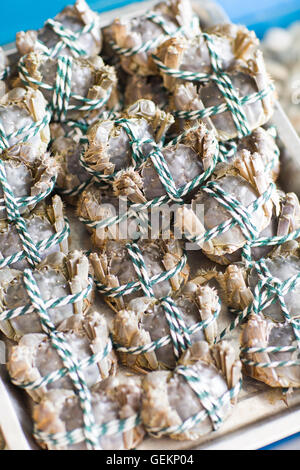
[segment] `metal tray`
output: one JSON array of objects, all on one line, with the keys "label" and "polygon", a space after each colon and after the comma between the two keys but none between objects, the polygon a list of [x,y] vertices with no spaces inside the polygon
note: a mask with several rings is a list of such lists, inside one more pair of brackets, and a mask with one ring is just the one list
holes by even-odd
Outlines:
[{"label": "metal tray", "polygon": [[[138,448],[154,450],[207,449],[215,450],[220,449],[256,449],[300,431],[300,390],[296,390],[289,395],[285,397],[280,389],[272,389],[263,384],[245,377],[239,400],[232,414],[220,430],[203,437],[196,441],[176,441],[168,439],[158,439],[146,438]],[[11,384],[4,365],[0,365],[0,436],[2,431],[8,449],[24,449],[29,450],[38,448],[31,436],[31,413],[29,401],[26,394]],[[300,197],[300,141],[296,133],[278,102],[271,122],[277,127],[281,150],[281,167],[280,184],[284,190],[296,192]],[[219,23],[229,22],[229,18],[220,6],[208,0],[193,0],[194,9],[199,15],[203,25],[208,26]],[[117,16],[124,18],[140,15],[152,7],[158,1],[148,1],[129,5],[120,9],[107,12],[101,14],[102,25],[106,26]],[[12,58],[16,52],[15,45],[11,43],[3,47]],[[71,234],[74,220],[73,213],[69,214],[71,225]]]}]

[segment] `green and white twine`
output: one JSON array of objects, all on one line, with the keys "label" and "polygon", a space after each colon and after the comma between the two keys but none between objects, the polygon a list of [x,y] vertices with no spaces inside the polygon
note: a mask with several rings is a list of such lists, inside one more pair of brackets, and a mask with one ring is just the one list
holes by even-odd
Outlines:
[{"label": "green and white twine", "polygon": [[99,292],[112,299],[131,294],[137,291],[142,290],[146,296],[153,297],[153,287],[160,282],[166,281],[179,274],[185,266],[187,261],[187,257],[184,251],[178,263],[173,268],[149,277],[147,271],[143,257],[142,252],[137,243],[128,243],[126,246],[128,253],[138,277],[138,281],[133,281],[117,287],[109,287],[101,283],[95,279],[95,285]]},{"label": "green and white twine", "polygon": [[192,389],[198,398],[203,408],[202,410],[185,420],[179,425],[164,427],[153,427],[145,426],[148,433],[156,437],[162,437],[166,435],[179,435],[186,432],[191,431],[208,418],[210,419],[213,429],[217,430],[223,422],[223,415],[225,406],[230,406],[231,401],[237,397],[241,388],[241,380],[236,385],[219,397],[213,397],[213,396],[201,379],[201,375],[196,373],[192,366],[180,366],[175,369],[174,374],[180,375]]},{"label": "green and white twine", "polygon": [[[68,111],[89,112],[100,109],[106,104],[110,97],[112,89],[112,87],[109,87],[102,98],[98,99],[90,99],[72,92],[72,80],[73,58],[65,56],[59,56],[56,58],[57,64],[57,69],[55,81],[53,85],[38,80],[31,76],[25,65],[25,55],[19,60],[19,75],[24,85],[36,88],[37,87],[43,90],[47,90],[53,92],[51,101],[49,105],[54,120],[63,121],[67,119],[67,115]],[[71,101],[76,101],[80,104],[71,104]],[[46,54],[44,58],[48,58]]]},{"label": "green and white twine", "polygon": [[99,25],[97,26],[94,21],[84,26],[78,31],[74,32],[66,27],[60,22],[56,20],[52,19],[48,19],[45,23],[45,27],[51,29],[58,37],[58,42],[51,48],[47,47],[44,43],[38,40],[39,48],[47,55],[52,58],[53,58],[61,54],[62,50],[66,47],[71,54],[74,58],[81,57],[87,57],[87,52],[80,46],[79,41],[81,37],[89,33],[93,33],[93,29],[98,34],[97,27],[99,30]]},{"label": "green and white twine", "polygon": [[[244,317],[247,317],[251,314],[258,315],[262,315],[265,309],[276,302],[278,302],[280,306],[283,318],[283,322],[291,325],[295,336],[297,348],[293,347],[280,346],[263,348],[242,348],[242,354],[246,354],[258,352],[278,353],[283,352],[291,352],[297,349],[300,354],[300,322],[299,318],[292,318],[285,300],[285,296],[299,285],[300,279],[300,273],[295,274],[283,281],[273,276],[267,266],[265,259],[262,259],[257,262],[253,263],[253,267],[258,275],[259,280],[254,290],[254,300],[244,312]],[[241,360],[246,364],[254,367],[263,368],[272,368],[296,366],[300,366],[300,360],[271,361],[263,363],[250,360],[244,357]]]},{"label": "green and white twine", "polygon": [[202,33],[207,45],[211,63],[212,73],[199,73],[170,68],[164,65],[158,57],[154,54],[151,54],[155,63],[161,71],[164,74],[187,81],[203,83],[212,82],[216,84],[223,97],[225,102],[219,105],[211,106],[203,109],[187,111],[173,110],[174,117],[192,120],[195,119],[202,119],[229,111],[230,112],[235,126],[237,130],[237,137],[241,138],[251,133],[251,129],[248,122],[247,117],[244,111],[244,105],[251,104],[260,101],[273,92],[274,88],[272,83],[264,89],[246,96],[240,97],[238,92],[233,85],[230,75],[223,70],[221,58],[217,55],[212,36],[206,33]]},{"label": "green and white twine", "polygon": [[178,359],[181,355],[191,344],[191,336],[199,331],[203,331],[210,325],[217,320],[221,309],[221,304],[220,299],[216,310],[209,319],[199,322],[198,322],[191,326],[186,326],[179,309],[176,304],[176,301],[170,297],[163,297],[160,301],[167,319],[168,325],[171,333],[162,337],[145,345],[139,346],[126,347],[118,343],[114,342],[114,349],[120,353],[135,355],[140,355],[150,353],[170,344],[172,344],[175,358]]},{"label": "green and white twine", "polygon": [[[16,199],[9,183],[6,177],[5,165],[3,160],[0,160],[0,182],[3,192],[6,214],[8,222],[14,225],[18,234],[23,247],[23,251],[10,256],[0,261],[0,266],[3,267],[9,265],[18,260],[26,258],[30,267],[35,267],[41,260],[39,249],[45,250],[48,247],[53,246],[54,243],[60,242],[67,236],[68,228],[67,226],[58,233],[55,237],[53,236],[37,245],[33,241],[28,231],[25,219],[20,214],[20,208],[38,202],[50,193],[51,189],[49,189],[42,194],[32,197]],[[54,187],[55,180],[53,184]]]},{"label": "green and white twine", "polygon": [[147,52],[152,51],[157,47],[165,40],[169,37],[175,36],[179,34],[189,34],[199,28],[199,18],[196,16],[193,17],[191,23],[187,29],[187,31],[185,27],[179,27],[174,30],[171,30],[163,16],[158,13],[154,11],[150,11],[144,16],[146,20],[151,21],[162,28],[162,34],[159,35],[148,40],[143,43],[133,47],[121,47],[113,41],[110,41],[111,48],[120,55],[126,57],[132,57],[138,54]]},{"label": "green and white twine", "polygon": [[75,358],[70,347],[62,333],[57,331],[52,321],[31,270],[27,269],[24,272],[24,283],[30,300],[35,311],[39,316],[42,328],[49,337],[53,346],[57,352],[65,367],[67,368],[69,377],[71,380],[79,400],[83,416],[83,420],[84,426],[83,430],[85,439],[88,449],[98,449],[98,440],[94,430],[95,423],[92,408],[91,395],[86,383],[78,362]]},{"label": "green and white twine", "polygon": [[6,133],[4,127],[0,121],[0,153],[8,149],[12,146],[10,141],[18,139],[14,145],[28,142],[40,132],[49,124],[51,117],[51,113],[48,111],[46,111],[42,119],[17,129],[17,130],[9,134]]},{"label": "green and white twine", "polygon": [[[220,302],[216,311],[209,320],[199,322],[191,327],[187,327],[180,311],[175,302],[171,297],[167,296],[160,299],[160,304],[163,309],[170,330],[170,334],[158,340],[142,346],[132,347],[127,348],[117,344],[113,344],[117,351],[137,355],[148,353],[160,348],[172,342],[175,358],[178,359],[183,352],[191,345],[191,340],[190,335],[203,329],[210,325],[218,317],[220,310]],[[142,252],[137,243],[128,243],[126,247],[139,280],[139,287],[143,292],[146,297],[155,298],[153,287],[155,283],[164,281],[179,273],[186,263],[186,255],[184,254],[179,265],[172,269],[172,276],[170,270],[163,273],[155,277],[155,282],[148,275]],[[117,288],[112,288],[110,291],[118,292],[118,296],[127,294],[129,285],[125,286],[121,286]],[[99,284],[98,289],[103,292],[103,289],[99,289]],[[133,292],[131,289],[129,292]]]},{"label": "green and white twine", "polygon": [[15,383],[23,388],[34,390],[40,387],[48,385],[67,375],[71,380],[82,411],[83,419],[83,428],[64,433],[48,434],[35,429],[34,433],[36,438],[49,445],[64,446],[85,442],[88,449],[101,449],[99,439],[104,436],[125,432],[140,424],[140,419],[137,415],[121,420],[113,420],[102,425],[96,424],[92,406],[92,398],[83,374],[85,368],[104,359],[112,349],[112,345],[109,340],[102,353],[96,353],[82,361],[76,359],[64,333],[57,331],[48,312],[53,308],[75,303],[86,298],[90,294],[92,287],[92,279],[90,278],[88,286],[80,292],[55,299],[44,301],[34,277],[34,273],[30,269],[26,269],[23,276],[24,284],[30,301],[27,305],[3,312],[0,316],[0,321],[9,320],[18,316],[35,312],[39,317],[42,329],[50,339],[52,345],[57,352],[63,364],[62,368],[30,383],[20,383],[17,379]]}]

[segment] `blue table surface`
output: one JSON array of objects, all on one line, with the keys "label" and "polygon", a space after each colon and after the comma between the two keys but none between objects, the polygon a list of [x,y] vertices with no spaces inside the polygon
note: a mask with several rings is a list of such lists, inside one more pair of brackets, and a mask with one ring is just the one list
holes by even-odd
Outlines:
[{"label": "blue table surface", "polygon": [[[262,37],[266,30],[270,27],[276,26],[285,27],[297,20],[300,20],[300,4],[299,0],[246,0],[218,0],[218,3],[223,7],[234,22],[244,24],[250,28],[255,30],[258,36]],[[15,35],[19,30],[36,29],[41,27],[46,19],[52,17],[66,5],[73,2],[73,0],[54,0],[43,2],[39,0],[15,0],[10,2],[6,0],[1,0],[1,15],[0,44],[3,44],[14,41]],[[133,0],[95,0],[88,0],[88,4],[94,9],[100,12],[130,4]],[[265,449],[278,449],[282,450],[295,449],[300,449],[300,433],[266,447]],[[135,2],[139,2],[143,0],[134,0]]]}]

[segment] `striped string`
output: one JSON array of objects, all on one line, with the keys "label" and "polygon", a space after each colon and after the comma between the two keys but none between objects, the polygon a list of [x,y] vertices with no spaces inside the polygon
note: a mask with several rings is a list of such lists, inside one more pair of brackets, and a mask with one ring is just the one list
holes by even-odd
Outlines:
[{"label": "striped string", "polygon": [[222,411],[226,406],[230,406],[231,401],[237,397],[241,389],[242,384],[241,380],[233,387],[219,397],[214,398],[205,385],[201,380],[201,376],[195,373],[193,367],[179,366],[173,371],[181,376],[182,376],[188,385],[192,388],[199,400],[203,408],[202,410],[183,421],[180,425],[176,425],[160,428],[162,427],[153,427],[145,426],[148,433],[156,437],[162,437],[166,435],[179,435],[189,431],[191,431],[208,418],[210,419],[214,430],[218,429],[222,423]]},{"label": "striped string", "polygon": [[77,394],[81,408],[83,417],[83,432],[88,449],[95,449],[99,448],[98,443],[98,438],[95,434],[94,428],[95,424],[94,416],[92,410],[91,394],[88,388],[78,362],[64,336],[63,333],[57,331],[53,323],[47,310],[39,289],[31,270],[27,269],[24,272],[24,284],[29,297],[35,311],[39,316],[40,321],[42,328],[48,336],[53,346],[57,352],[64,365],[68,371],[68,375],[72,382]]},{"label": "striped string", "polygon": [[[134,355],[146,354],[157,350],[172,343],[175,357],[179,358],[182,353],[191,345],[191,336],[199,332],[204,330],[218,319],[221,309],[221,302],[219,299],[217,309],[209,319],[196,323],[188,328],[183,320],[179,309],[173,299],[169,297],[166,297],[160,300],[165,312],[167,311],[170,317],[168,323],[170,331],[170,334],[162,337],[145,345],[128,347],[122,345],[114,342],[114,349],[120,353],[124,353]],[[171,331],[174,329],[179,334],[180,340],[178,341],[176,337],[174,342]],[[174,309],[176,313],[174,316]]]},{"label": "striped string", "polygon": [[153,11],[149,11],[145,16],[145,19],[149,20],[161,27],[163,32],[159,35],[148,40],[137,46],[131,47],[120,47],[115,41],[111,40],[110,44],[113,50],[119,54],[125,57],[132,57],[138,54],[150,51],[156,48],[164,41],[169,37],[175,36],[180,33],[184,34],[193,31],[197,30],[199,27],[199,20],[195,15],[193,18],[188,28],[183,27],[179,27],[172,31],[168,26],[164,18],[159,14]]},{"label": "striped string", "polygon": [[[64,56],[57,56],[57,71],[54,85],[50,85],[31,76],[25,65],[25,55],[20,60],[18,65],[20,78],[26,86],[36,87],[53,92],[50,107],[54,118],[66,119],[67,112],[72,111],[86,112],[101,109],[106,104],[110,97],[112,89],[110,86],[105,92],[104,98],[96,99],[87,98],[71,91],[71,82],[73,58]],[[77,102],[80,104],[71,104],[71,99]]]},{"label": "striped string", "polygon": [[[265,309],[276,302],[279,303],[284,322],[292,326],[298,351],[300,352],[300,323],[298,318],[292,318],[285,300],[285,296],[299,285],[300,279],[300,273],[294,275],[282,281],[271,274],[264,259],[252,264],[258,275],[259,280],[254,290],[254,299],[247,311],[247,317],[251,313],[258,315],[262,314]],[[244,363],[252,366],[266,368],[274,368],[286,366],[296,366],[300,364],[300,360],[292,361],[272,361],[264,363],[255,362],[244,357],[242,359]],[[284,347],[278,346],[275,348],[259,348],[259,352],[284,352],[291,351],[290,347]],[[250,348],[242,348],[242,354],[255,352]],[[292,350],[296,350],[293,346]]]},{"label": "striped string", "polygon": [[240,97],[238,91],[233,85],[229,75],[223,70],[221,58],[217,54],[215,45],[212,36],[206,33],[202,33],[204,39],[205,39],[209,54],[212,69],[212,73],[197,73],[184,70],[169,68],[154,54],[152,54],[153,61],[164,74],[187,81],[203,83],[214,82],[221,93],[226,103],[224,103],[199,110],[183,111],[173,110],[174,117],[193,120],[194,119],[204,119],[228,111],[230,112],[235,126],[237,130],[237,137],[241,138],[250,134],[251,130],[245,113],[243,107],[247,104],[251,104],[264,99],[266,96],[274,91],[274,87],[272,83],[266,88],[255,93]]},{"label": "striped string", "polygon": [[46,111],[45,114],[41,120],[32,123],[17,129],[16,131],[7,135],[1,122],[0,123],[0,153],[9,148],[10,148],[10,141],[14,139],[18,138],[17,144],[25,143],[29,141],[30,139],[34,137],[40,132],[49,124],[51,117],[51,113],[48,111]]}]

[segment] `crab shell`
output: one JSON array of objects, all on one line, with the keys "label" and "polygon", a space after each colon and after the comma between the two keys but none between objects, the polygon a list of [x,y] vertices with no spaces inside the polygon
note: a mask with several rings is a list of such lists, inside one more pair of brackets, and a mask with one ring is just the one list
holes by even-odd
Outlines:
[{"label": "crab shell", "polygon": [[[116,240],[123,240],[128,239],[135,240],[140,238],[142,233],[143,238],[162,238],[166,239],[170,237],[172,232],[171,224],[172,222],[173,205],[166,202],[161,205],[151,207],[151,211],[141,205],[139,210],[135,210],[130,203],[130,199],[139,202],[144,202],[145,199],[141,191],[138,195],[135,190],[136,186],[133,185],[133,192],[130,194],[127,187],[125,187],[128,197],[116,197],[111,187],[104,187],[100,188],[95,184],[91,184],[78,196],[76,213],[79,218],[86,226],[91,235],[91,241],[94,246],[101,248],[107,239]],[[123,190],[119,187],[119,191]]]},{"label": "crab shell", "polygon": [[291,323],[286,322],[282,323],[278,323],[259,315],[252,314],[249,318],[247,322],[243,327],[242,344],[242,348],[292,347],[296,347],[296,351],[290,352],[248,352],[242,353],[242,358],[255,363],[274,363],[273,367],[261,367],[258,365],[244,364],[244,369],[247,374],[255,379],[263,382],[272,387],[300,387],[300,370],[299,366],[287,366],[281,367],[274,364],[287,361],[299,361],[299,353],[295,336]]},{"label": "crab shell", "polygon": [[[92,411],[96,424],[99,425],[115,420],[129,418],[134,415],[139,411],[141,404],[141,388],[139,382],[131,378],[118,376],[114,378],[109,378],[93,388],[91,392]],[[39,404],[34,407],[33,414],[36,429],[47,434],[62,433],[83,427],[83,419],[78,396],[71,391],[67,390],[52,390],[45,395]],[[134,448],[141,442],[144,436],[144,431],[141,425],[137,425],[122,433],[103,436],[99,439],[99,446],[104,450],[122,450]],[[50,450],[82,450],[86,449],[86,442],[80,442],[75,444],[53,445],[39,440],[39,443]]]},{"label": "crab shell", "polygon": [[[78,99],[71,96],[68,104],[78,106],[86,105],[84,99],[100,100],[110,93],[109,99],[101,109],[111,108],[117,103],[117,95],[116,86],[117,80],[114,68],[106,65],[100,56],[96,56],[91,58],[72,58],[72,75],[70,81],[70,92],[80,97]],[[20,78],[26,82],[31,87],[35,89],[39,88],[48,102],[51,102],[56,84],[57,68],[58,63],[57,59],[48,57],[45,53],[39,52],[31,52],[22,58],[22,62],[26,76],[20,72]],[[92,110],[88,109],[84,110],[67,110],[65,118],[77,120],[88,115],[90,117],[99,115],[100,109],[99,108]],[[38,81],[40,85],[34,82]]]},{"label": "crab shell", "polygon": [[[47,154],[42,157],[32,165],[18,157],[14,157],[9,154],[5,154],[2,156],[4,169],[6,176],[7,182],[15,198],[19,198],[31,196],[38,196],[43,193],[51,190],[57,175],[57,168],[54,160]],[[1,183],[0,192],[0,219],[7,219],[6,207],[2,184]],[[29,213],[35,206],[35,204],[27,204],[27,205],[19,208],[19,213]]]},{"label": "crab shell", "polygon": [[[160,302],[145,297],[132,300],[129,304],[127,309],[119,311],[116,315],[113,322],[113,334],[114,342],[121,346],[128,347],[134,347],[145,346],[170,334],[170,328],[167,321],[165,313]],[[218,297],[215,291],[208,286],[202,286],[198,285],[195,292],[184,293],[184,292],[173,298],[175,303],[187,328],[188,328],[202,321],[211,319],[217,308],[218,304]],[[176,359],[171,341],[170,343],[152,352],[137,355],[133,354],[120,352],[119,357],[124,364],[138,371],[165,369],[173,369],[176,365]],[[216,329],[214,323],[204,330],[200,330],[190,336],[192,343],[203,340],[213,342],[216,334]]]},{"label": "crab shell", "polygon": [[[95,123],[89,130],[87,134],[89,144],[84,156],[85,163],[95,172],[102,173],[104,177],[111,174],[116,171],[126,168],[134,162],[132,155],[131,140],[123,126],[112,120],[101,120]],[[141,99],[130,105],[119,118],[128,120],[127,125],[134,135],[134,139],[141,140],[149,139],[154,142],[159,142],[165,135],[169,128],[174,123],[174,118],[169,114],[159,109],[152,101],[145,99]],[[146,143],[139,144],[139,150],[146,156],[150,151],[152,147],[151,143]]]},{"label": "crab shell", "polygon": [[[66,256],[59,252],[52,253],[41,263],[36,268],[32,273],[40,290],[42,297],[45,302],[73,294],[77,294],[87,287],[89,282],[88,275],[88,260],[84,254],[78,251],[71,252]],[[19,307],[23,307],[30,302],[24,284],[22,271],[6,268],[1,271],[0,284],[0,312]],[[16,340],[29,333],[38,333],[42,332],[42,328],[40,320],[36,312],[30,312],[12,319],[1,321],[0,327],[4,334],[10,338]],[[86,312],[90,306],[93,294],[91,290],[87,297],[74,303],[55,307],[49,310],[50,317],[55,326],[59,325],[62,321],[70,317],[74,314],[82,314]]]},{"label": "crab shell", "polygon": [[0,48],[0,99],[7,91],[7,87],[6,78],[9,62],[5,52],[1,46]]},{"label": "crab shell", "polygon": [[[280,191],[279,194],[279,200],[280,204],[279,208],[274,208],[269,225],[260,233],[260,237],[266,237],[270,238],[277,237],[283,237],[300,228],[300,206],[298,198],[295,193],[288,193],[286,194]],[[293,242],[282,245],[271,245],[253,246],[251,249],[251,258],[255,261],[267,256],[272,256],[278,252],[289,251]],[[242,249],[235,251],[235,252],[218,257],[209,256],[210,258],[221,264],[227,265],[233,263],[241,261]]]},{"label": "crab shell", "polygon": [[[256,153],[251,155],[249,151],[243,151],[242,156],[234,161],[233,165],[223,177],[213,179],[223,191],[240,202],[243,207],[246,208],[255,202],[269,187],[269,175],[265,175],[264,168],[261,156]],[[205,191],[205,187],[202,187],[194,199],[192,200],[191,209],[183,206],[178,208],[175,222],[175,226],[189,236],[202,236],[208,231],[231,219],[232,217],[231,213],[221,205],[216,198],[211,196]],[[237,224],[222,233],[218,234],[208,241],[202,243],[199,241],[201,247],[206,255],[216,261],[222,261],[222,256],[232,253],[244,246],[247,241],[239,225]],[[250,214],[250,220],[259,233],[268,226],[271,220],[273,207],[278,201],[277,193],[274,191],[272,198],[261,204],[255,211]]]},{"label": "crab shell", "polygon": [[[35,244],[40,241],[45,240],[62,230],[65,226],[63,207],[61,198],[56,194],[49,203],[43,202],[37,205],[31,213],[25,216],[24,219],[31,241]],[[0,220],[0,259],[8,257],[22,250],[23,246],[15,225],[4,220]],[[67,255],[68,251],[68,239],[64,238],[59,244],[54,245],[39,253],[42,259],[54,252],[59,251]],[[26,258],[10,263],[11,268],[22,270],[29,266]]]},{"label": "crab shell", "polygon": [[[196,73],[213,73],[207,42],[204,35],[200,33],[199,35],[188,38],[183,36],[179,36],[168,39],[159,46],[155,54],[165,66],[174,69]],[[215,52],[221,59],[221,66],[224,71],[228,69],[238,62],[245,62],[253,57],[259,42],[253,31],[249,31],[246,27],[232,24],[224,24],[213,27],[207,31],[214,45]],[[160,72],[163,77],[164,85],[169,91],[174,92],[176,85],[184,80],[170,76],[161,69]]]},{"label": "crab shell", "polygon": [[118,223],[109,224],[108,222],[111,217],[121,215],[124,211],[129,210],[126,203],[124,207],[121,200],[116,198],[110,188],[106,190],[98,187],[92,184],[79,195],[77,203],[76,213],[78,217],[94,222],[103,222],[107,221],[107,225],[103,227],[94,228],[87,226],[87,228],[91,234],[91,241],[94,246],[101,247],[104,242],[107,238],[118,239],[123,239],[128,237],[127,232],[127,226],[124,228],[122,224]]},{"label": "crab shell", "polygon": [[[196,424],[190,429],[176,433],[168,432],[165,428],[181,426],[185,421],[204,409],[200,400],[192,388],[178,372],[177,368],[173,372],[161,371],[152,372],[146,375],[142,382],[143,394],[141,417],[147,431],[154,437],[166,436],[180,440],[194,440],[214,429],[213,425],[208,415],[203,421]],[[193,345],[182,359],[181,364],[188,367],[190,372],[197,375],[201,379],[200,383],[205,387],[209,394],[216,400],[239,382],[241,374],[241,362],[235,359],[235,355],[229,343],[225,342],[219,343],[210,349],[206,342],[198,342]],[[222,404],[218,410],[218,414],[223,421],[232,409],[232,404],[227,402]]]},{"label": "crab shell", "polygon": [[[57,352],[53,347],[48,336],[44,334],[33,333],[23,336],[18,345],[13,346],[9,354],[8,362],[7,366],[11,379],[20,386],[24,386],[28,383],[41,379],[48,374],[63,369],[64,365]],[[95,353],[102,354],[109,340],[109,334],[105,318],[97,312],[92,312],[83,317],[79,315],[75,315],[62,322],[56,330],[64,333],[64,337],[71,349],[74,356],[78,362],[87,360]],[[82,370],[86,383],[89,388],[101,380],[115,374],[117,365],[117,361],[114,353],[112,350],[104,359],[97,361]],[[66,375],[51,383],[40,386],[32,390],[27,388],[28,393],[34,401],[39,401],[47,391],[54,389],[72,389],[72,382],[67,373]]]},{"label": "crab shell", "polygon": [[[118,47],[125,48],[134,48],[139,47],[150,40],[156,40],[162,42],[166,36],[178,34],[178,28],[183,28],[180,34],[191,35],[199,33],[199,26],[192,22],[194,14],[189,0],[169,0],[166,2],[162,2],[155,5],[152,11],[156,14],[164,21],[168,31],[168,35],[158,23],[149,19],[143,15],[129,20],[117,18],[109,27],[105,29],[105,37],[107,42],[113,41]],[[145,52],[139,52],[128,56],[120,54],[120,61],[123,68],[129,74],[142,76],[155,75],[158,71],[152,59],[151,55],[158,45],[156,44]]]},{"label": "crab shell", "polygon": [[64,198],[70,205],[76,205],[77,201],[76,195],[67,195],[63,193],[66,191],[70,191],[76,188],[90,179],[90,175],[83,167],[80,163],[80,157],[83,153],[86,147],[83,138],[83,134],[78,128],[73,135],[68,135],[66,127],[59,123],[52,123],[50,126],[52,139],[51,148],[51,153],[53,156],[58,169],[58,174],[56,182],[56,186],[61,190]]},{"label": "crab shell", "polygon": [[[24,127],[31,126],[36,122],[41,121],[47,117],[46,110],[47,103],[42,94],[39,90],[35,90],[31,88],[25,88],[17,87],[7,92],[0,100],[0,121],[6,137],[17,132]],[[4,150],[4,155],[12,156],[29,163],[34,163],[45,154],[50,138],[49,125],[47,124],[34,135],[24,142],[24,133],[8,138],[9,147]]]},{"label": "crab shell", "polygon": [[[185,138],[173,145],[168,145],[159,149],[173,179],[176,189],[179,189],[189,183],[195,178],[199,176],[213,164],[213,159],[216,154],[217,148],[217,143],[213,132],[208,132],[205,124],[199,123],[199,127],[195,130],[189,130],[187,127],[187,134]],[[131,167],[125,170],[119,171],[115,176],[113,184],[114,191],[117,196],[124,196],[129,198],[132,202],[141,203],[166,195],[166,190],[153,163],[151,156],[139,168],[135,170]],[[186,197],[190,195],[190,190]]]},{"label": "crab shell", "polygon": [[[255,267],[247,271],[243,265],[233,265],[228,266],[224,274],[218,273],[218,279],[223,290],[227,305],[235,309],[242,310],[250,306],[254,299],[255,289],[260,278]],[[267,268],[276,281],[281,283],[294,276],[298,276],[300,269],[300,264],[299,255],[285,253],[285,257],[276,253],[270,257],[264,260]],[[291,318],[298,318],[299,314],[298,304],[298,300],[300,289],[299,282],[296,282],[288,292],[284,296],[284,300],[289,314]],[[262,310],[262,316],[277,322],[281,323],[285,321],[285,316],[283,315],[279,300],[275,298],[276,300]]]},{"label": "crab shell", "polygon": [[143,98],[149,100],[153,101],[156,105],[162,109],[166,108],[168,104],[168,91],[164,88],[162,78],[156,75],[143,77],[144,76],[132,75],[128,75],[126,78],[126,82],[124,95],[125,103],[128,106]]},{"label": "crab shell", "polygon": [[[240,98],[259,93],[263,93],[269,88],[271,89],[255,101],[248,101],[241,105],[247,121],[248,131],[250,132],[263,125],[270,119],[274,111],[275,97],[275,92],[271,90],[272,83],[265,69],[265,66],[261,52],[257,51],[253,59],[249,60],[246,64],[238,64],[229,70],[227,74],[232,83],[233,88],[237,90]],[[174,111],[194,111],[203,110],[226,103],[225,99],[215,82],[210,81],[202,85],[186,82],[182,84],[177,83],[170,99],[170,109]],[[231,111],[225,109],[225,111],[210,115],[204,119],[208,127],[214,129],[220,141],[226,141],[240,136],[240,131],[235,124]]]},{"label": "crab shell", "polygon": [[261,127],[256,129],[249,135],[241,139],[235,141],[237,145],[236,151],[232,157],[227,158],[226,162],[217,163],[215,171],[219,176],[226,173],[235,160],[242,157],[244,149],[253,154],[257,153],[261,155],[266,170],[269,173],[272,180],[276,181],[279,175],[280,164],[279,159],[280,151],[276,143],[276,137],[273,133],[273,128],[265,129]]},{"label": "crab shell", "polygon": [[[108,288],[113,288],[127,285],[130,282],[138,281],[138,277],[132,260],[125,245],[129,242],[124,240],[117,241],[111,240],[107,240],[102,244],[102,249],[97,252],[92,253],[89,258],[94,271],[94,276],[97,281]],[[174,239],[162,240],[163,239],[151,240],[145,239],[137,242],[138,247],[141,252],[149,279],[172,269],[176,267],[180,262],[183,255],[182,246],[180,242]],[[183,268],[168,280],[160,280],[152,286],[153,292],[156,298],[161,298],[179,290],[182,285],[186,282],[189,272],[189,268],[186,263]],[[116,311],[126,308],[130,300],[143,296],[143,291],[141,287],[137,291],[127,294],[114,297],[115,296],[104,295],[105,301]]]},{"label": "crab shell", "polygon": [[[75,41],[76,47],[84,51],[86,58],[100,54],[102,43],[102,37],[100,25],[100,19],[97,13],[92,11],[84,0],[76,0],[75,4],[67,7],[54,17],[54,20],[59,23],[68,30],[76,34],[82,28],[93,25],[92,30],[82,35]],[[37,31],[33,30],[28,30],[27,32],[21,31],[16,34],[16,46],[21,56],[33,52],[41,50],[43,51],[45,47],[49,50],[55,47],[62,39],[51,28],[46,26]],[[72,50],[66,44],[59,52],[60,55],[72,55]]]},{"label": "crab shell", "polygon": [[5,450],[6,448],[6,443],[3,435],[1,431],[0,432],[0,450]]}]

